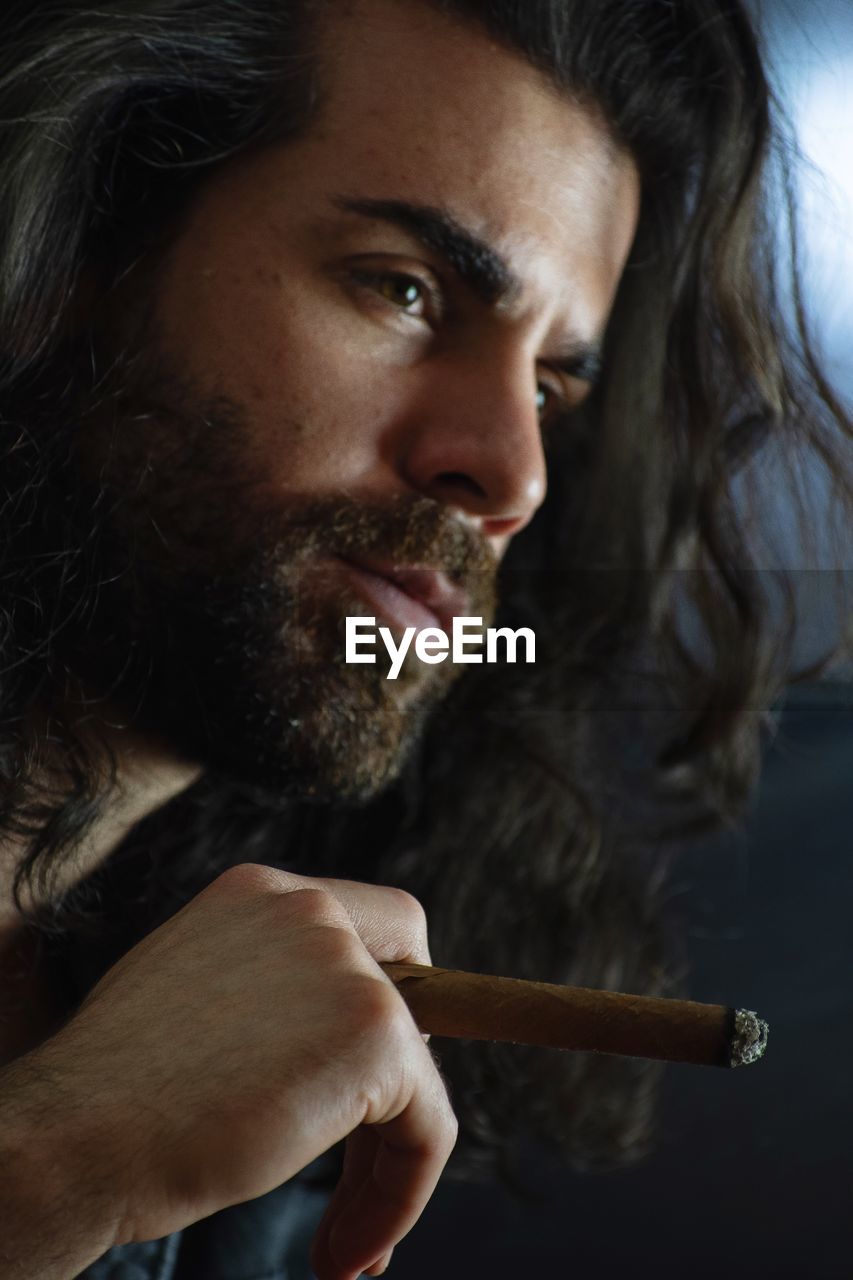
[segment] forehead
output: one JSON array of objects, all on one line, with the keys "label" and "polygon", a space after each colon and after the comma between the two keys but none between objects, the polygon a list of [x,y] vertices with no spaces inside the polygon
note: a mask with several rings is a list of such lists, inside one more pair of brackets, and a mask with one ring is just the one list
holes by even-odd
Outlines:
[{"label": "forehead", "polygon": [[337,189],[407,199],[449,208],[504,253],[533,287],[559,261],[577,284],[584,273],[596,293],[612,294],[634,234],[640,187],[635,166],[594,111],[569,100],[521,56],[496,43],[482,28],[439,13],[420,0],[357,0],[344,9],[331,5],[320,39],[325,99],[317,128],[311,132],[303,177],[308,184],[324,166],[333,168]]}]

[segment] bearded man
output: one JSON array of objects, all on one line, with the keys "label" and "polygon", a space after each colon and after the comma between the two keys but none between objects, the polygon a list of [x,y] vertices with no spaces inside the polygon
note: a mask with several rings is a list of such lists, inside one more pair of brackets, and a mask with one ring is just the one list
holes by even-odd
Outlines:
[{"label": "bearded man", "polygon": [[[0,656],[3,1001],[0,1150],[4,1276],[58,1279],[132,1263],[152,1277],[213,1276],[197,1250],[225,1213],[273,1194],[346,1139],[343,1169],[310,1251],[318,1280],[382,1274],[394,1246],[419,1218],[461,1132],[470,1159],[503,1158],[517,1129],[549,1134],[579,1163],[629,1160],[648,1142],[653,1071],[647,1064],[447,1049],[440,1066],[380,964],[404,959],[651,992],[665,991],[649,866],[625,853],[653,823],[688,828],[738,813],[756,775],[761,720],[781,681],[775,634],[750,574],[746,528],[732,502],[732,477],[761,441],[806,443],[831,458],[844,417],[821,377],[804,329],[783,331],[765,205],[765,162],[773,135],[756,37],[738,0],[496,0],[160,0],[57,5],[33,0],[8,6],[0,23],[2,262],[3,629]],[[536,666],[428,664],[410,654],[395,681],[384,666],[346,663],[345,621],[375,615],[397,636],[473,616],[535,631]],[[679,631],[672,570],[685,567],[709,644],[699,659]]]}]

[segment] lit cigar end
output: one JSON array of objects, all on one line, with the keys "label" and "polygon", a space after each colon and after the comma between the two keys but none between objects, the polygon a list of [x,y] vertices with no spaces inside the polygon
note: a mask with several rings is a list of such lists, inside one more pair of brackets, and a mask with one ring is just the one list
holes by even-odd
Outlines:
[{"label": "lit cigar end", "polygon": [[769,1030],[768,1023],[759,1017],[754,1011],[739,1009],[734,1011],[734,1027],[730,1043],[729,1065],[733,1067],[752,1064],[763,1056],[767,1043]]}]

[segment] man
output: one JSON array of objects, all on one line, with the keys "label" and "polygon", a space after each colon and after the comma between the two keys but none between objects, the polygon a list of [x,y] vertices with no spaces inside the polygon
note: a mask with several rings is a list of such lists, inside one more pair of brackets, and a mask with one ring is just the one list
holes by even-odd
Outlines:
[{"label": "man", "polygon": [[[456,1141],[457,1123],[437,1064],[379,963],[430,959],[424,911],[402,884],[421,884],[443,964],[486,955],[492,964],[655,987],[656,953],[644,898],[608,851],[621,830],[602,816],[621,779],[596,757],[603,712],[654,640],[684,659],[659,766],[693,803],[689,818],[737,810],[754,772],[761,707],[776,688],[755,602],[734,568],[742,549],[727,499],[734,464],[751,446],[755,424],[819,442],[840,419],[833,403],[785,365],[762,255],[759,179],[767,137],[766,94],[750,26],[737,3],[428,3],[424,0],[172,3],[14,6],[4,28],[3,432],[8,486],[3,714],[6,1007],[1,1084],[5,1275],[71,1277],[115,1246],[164,1238],[282,1185],[343,1138],[344,1172],[311,1248],[318,1280],[379,1274],[428,1199]],[[400,674],[343,660],[346,617],[378,614],[395,635],[469,615],[491,620],[501,617],[537,631],[537,668],[405,664]],[[692,563],[702,617],[713,619],[710,673],[679,650],[660,571]],[[156,867],[134,925],[84,891],[119,857]],[[42,942],[80,922],[116,945],[72,991]],[[595,1072],[559,1067],[542,1097],[595,1096]],[[570,1140],[606,1143],[587,1106],[574,1108]],[[621,1091],[635,1103],[647,1080],[636,1073]],[[609,1143],[631,1147],[624,1113]],[[480,1104],[460,1098],[474,1128]]]}]

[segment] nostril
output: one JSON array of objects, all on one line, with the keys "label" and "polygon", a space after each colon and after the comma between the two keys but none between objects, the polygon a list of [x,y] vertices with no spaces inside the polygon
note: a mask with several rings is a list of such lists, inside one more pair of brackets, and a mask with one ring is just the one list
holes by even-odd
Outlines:
[{"label": "nostril", "polygon": [[485,489],[466,473],[456,472],[439,473],[435,478],[435,483],[442,486],[450,486],[454,488],[462,487],[479,498],[485,498],[487,494]]}]

